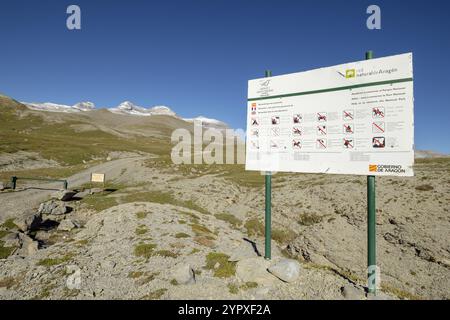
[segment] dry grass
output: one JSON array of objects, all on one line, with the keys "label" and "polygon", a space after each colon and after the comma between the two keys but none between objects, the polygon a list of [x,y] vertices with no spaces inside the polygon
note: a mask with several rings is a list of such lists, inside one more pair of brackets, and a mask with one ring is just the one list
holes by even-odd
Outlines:
[{"label": "dry grass", "polygon": [[143,235],[147,233],[148,231],[147,227],[145,225],[141,225],[136,228],[135,233],[137,235]]},{"label": "dry grass", "polygon": [[181,233],[177,233],[175,236],[175,238],[189,238],[190,236],[191,235],[182,232]]},{"label": "dry grass", "polygon": [[417,186],[414,188],[419,191],[430,191],[434,190],[434,187],[428,184],[423,185]]},{"label": "dry grass", "polygon": [[102,211],[107,209],[118,205],[117,199],[113,197],[108,197],[107,195],[100,193],[97,194],[89,195],[83,198],[82,203],[88,204],[89,208],[90,208],[98,212]]},{"label": "dry grass", "polygon": [[[211,252],[206,257],[206,264],[205,269],[209,270],[213,270],[215,277],[223,278],[227,278],[235,275],[236,269],[236,262],[228,262],[229,256],[223,253]],[[214,267],[218,264],[217,268]]]},{"label": "dry grass", "polygon": [[182,207],[196,211],[205,214],[209,214],[209,212],[196,204],[191,200],[184,201],[175,198],[172,193],[157,191],[147,191],[145,192],[141,192],[129,194],[122,198],[121,202],[127,203],[132,202],[152,202],[162,204],[169,204]]},{"label": "dry grass", "polygon": [[37,264],[39,266],[45,266],[47,267],[59,265],[67,262],[71,261],[74,255],[73,253],[68,253],[62,257],[54,258],[47,258],[39,260]]},{"label": "dry grass", "polygon": [[134,248],[134,252],[135,256],[140,257],[144,257],[142,258],[148,259],[154,255],[154,250],[157,246],[155,244],[147,243],[138,243]]},{"label": "dry grass", "polygon": [[3,288],[10,289],[14,286],[17,285],[17,280],[15,278],[11,277],[7,277],[0,279],[0,288]]},{"label": "dry grass", "polygon": [[141,298],[141,300],[155,300],[159,299],[164,295],[167,290],[166,288],[162,288],[151,292],[147,295]]},{"label": "dry grass", "polygon": [[194,238],[194,242],[198,244],[206,247],[211,248],[215,247],[215,242],[209,238],[202,236],[198,236]]},{"label": "dry grass", "polygon": [[169,250],[159,250],[155,252],[154,255],[157,255],[162,257],[171,258],[177,258],[179,255],[176,253]]},{"label": "dry grass", "polygon": [[288,228],[282,229],[273,228],[272,231],[272,239],[282,245],[287,244],[293,240],[297,237],[297,234]]},{"label": "dry grass", "polygon": [[299,215],[298,223],[301,225],[308,226],[310,226],[321,222],[323,218],[320,216],[316,214],[312,213],[303,213]]},{"label": "dry grass", "polygon": [[140,219],[145,219],[147,217],[148,213],[146,212],[137,212],[136,215],[137,218]]},{"label": "dry grass", "polygon": [[236,228],[242,225],[242,221],[234,216],[234,215],[226,213],[221,213],[223,214],[219,214],[215,215],[216,218],[220,220],[222,220],[229,223],[232,227]]},{"label": "dry grass", "polygon": [[263,224],[256,218],[252,218],[252,219],[247,220],[244,226],[247,231],[247,233],[249,236],[253,236],[264,235],[265,229]]},{"label": "dry grass", "polygon": [[0,240],[0,259],[5,259],[9,257],[14,251],[17,248],[13,247],[6,247],[4,246],[4,242]]}]

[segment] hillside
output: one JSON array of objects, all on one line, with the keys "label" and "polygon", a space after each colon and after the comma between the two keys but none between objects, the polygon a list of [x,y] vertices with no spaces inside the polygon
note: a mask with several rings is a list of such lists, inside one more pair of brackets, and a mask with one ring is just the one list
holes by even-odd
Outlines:
[{"label": "hillside", "polygon": [[[170,136],[173,130],[177,128],[192,129],[190,124],[178,118],[164,115],[155,115],[151,117],[137,117],[121,114],[116,114],[103,109],[77,113],[47,112],[31,110],[22,104],[5,96],[0,96],[0,116],[2,120],[2,126],[0,126],[0,138],[2,142],[0,149],[0,172],[5,170],[1,165],[10,163],[16,160],[20,162],[43,159],[53,161],[62,166],[73,166],[105,158],[112,152],[142,152],[151,154],[170,155]],[[9,155],[7,160],[2,161],[2,154],[5,159],[5,153]],[[17,153],[17,157],[12,156]]]},{"label": "hillside", "polygon": [[[0,157],[4,162],[0,176],[0,181],[6,182],[12,175],[48,176],[68,179],[69,187],[77,192],[75,197],[65,202],[55,200],[53,193],[61,184],[20,181],[16,191],[6,190],[0,193],[0,298],[5,299],[252,299],[368,299],[366,292],[366,177],[313,174],[274,174],[273,179],[273,262],[266,262],[260,256],[263,251],[264,219],[264,177],[258,172],[247,172],[242,165],[174,165],[170,160],[170,132],[177,127],[190,128],[190,123],[176,117],[160,115],[138,117],[101,110],[65,113],[32,110],[11,99],[1,97],[0,114],[2,118]],[[450,225],[450,162],[449,158],[417,159],[414,178],[377,177],[377,247],[381,278],[380,299],[449,299],[450,259],[448,232]],[[286,282],[267,272],[267,268],[286,258],[298,262],[300,273],[294,281]],[[89,182],[91,172],[105,172],[107,179],[106,188],[93,188]],[[61,214],[37,213],[41,207],[71,208]],[[28,231],[26,223],[30,217],[38,222]]]}]

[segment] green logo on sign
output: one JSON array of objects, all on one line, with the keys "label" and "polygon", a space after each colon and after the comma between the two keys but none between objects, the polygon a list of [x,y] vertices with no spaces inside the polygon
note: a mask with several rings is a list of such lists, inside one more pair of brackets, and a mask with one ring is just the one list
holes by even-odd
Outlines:
[{"label": "green logo on sign", "polygon": [[354,78],[356,74],[355,71],[355,69],[349,69],[347,70],[346,71],[346,76],[347,80],[349,78]]}]

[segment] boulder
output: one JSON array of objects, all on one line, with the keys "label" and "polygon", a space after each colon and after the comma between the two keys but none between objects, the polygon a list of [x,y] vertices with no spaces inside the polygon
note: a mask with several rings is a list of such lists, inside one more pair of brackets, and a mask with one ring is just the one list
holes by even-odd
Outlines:
[{"label": "boulder", "polygon": [[73,198],[76,193],[75,191],[69,190],[59,190],[52,195],[52,198],[54,198],[61,201],[69,201]]},{"label": "boulder", "polygon": [[19,247],[20,245],[19,233],[17,232],[11,232],[7,234],[2,238],[0,240],[4,242],[3,245],[5,247]]},{"label": "boulder", "polygon": [[57,228],[57,230],[62,231],[70,231],[75,228],[77,228],[77,224],[75,224],[72,220],[68,219],[66,219],[61,221]]},{"label": "boulder", "polygon": [[25,234],[19,232],[19,236],[20,248],[17,252],[18,255],[23,256],[29,256],[35,254],[38,250],[39,246],[37,241],[35,241],[31,238]]},{"label": "boulder", "polygon": [[89,195],[90,194],[90,190],[89,189],[85,189],[85,190],[79,192],[75,194],[75,197],[79,198],[83,198]]},{"label": "boulder", "polygon": [[51,232],[43,231],[44,230],[40,230],[35,233],[34,239],[41,242],[45,242],[49,241],[50,238],[52,234]]},{"label": "boulder", "polygon": [[342,287],[341,288],[341,293],[346,300],[362,300],[365,298],[365,294],[363,290],[358,289],[358,288],[351,284],[347,284]]},{"label": "boulder", "polygon": [[281,280],[287,282],[292,282],[296,280],[299,276],[300,274],[300,265],[296,260],[290,259],[281,259],[281,260],[270,266],[268,269],[269,272]]},{"label": "boulder", "polygon": [[0,191],[2,191],[6,188],[3,182],[0,181]]},{"label": "boulder", "polygon": [[267,271],[267,270],[271,262],[261,257],[255,257],[253,258],[249,258],[243,259],[238,262],[236,266],[236,275],[241,281],[246,282],[255,282],[262,285],[271,285],[277,279]]},{"label": "boulder", "polygon": [[44,214],[43,213],[42,218],[45,222],[50,221],[59,222],[63,221],[66,217],[66,215],[54,215]]},{"label": "boulder", "polygon": [[91,188],[89,193],[92,194],[101,193],[105,190],[102,188]]},{"label": "boulder", "polygon": [[80,223],[80,221],[72,219],[73,220],[71,220],[73,224],[74,224],[76,228],[80,228],[82,227],[82,223]]},{"label": "boulder", "polygon": [[22,216],[15,219],[14,218],[14,223],[19,229],[20,230],[24,232],[37,230],[38,228],[42,222],[42,217],[40,213],[33,210],[26,210],[22,215]]},{"label": "boulder", "polygon": [[258,255],[255,250],[252,243],[250,242],[244,241],[237,247],[231,252],[230,257],[228,260],[231,262],[236,262],[244,259],[257,257]]},{"label": "boulder", "polygon": [[81,280],[82,282],[81,274],[81,270],[75,266],[73,273],[72,273],[67,277],[66,281],[66,285],[68,289],[73,290],[79,290],[81,287]]},{"label": "boulder", "polygon": [[183,285],[196,283],[195,282],[195,275],[194,271],[190,265],[186,264],[185,265],[179,266],[173,270],[172,274],[173,278],[177,281],[178,284],[183,284]]},{"label": "boulder", "polygon": [[68,208],[65,204],[64,202],[60,201],[51,200],[44,203],[41,203],[39,207],[38,212],[41,214],[60,215],[64,214],[68,212]]}]

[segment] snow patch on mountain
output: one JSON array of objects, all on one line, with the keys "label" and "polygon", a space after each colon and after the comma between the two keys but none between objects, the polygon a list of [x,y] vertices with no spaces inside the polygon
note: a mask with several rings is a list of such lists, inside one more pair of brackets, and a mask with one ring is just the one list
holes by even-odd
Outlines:
[{"label": "snow patch on mountain", "polygon": [[66,113],[74,112],[78,112],[87,111],[95,109],[95,107],[94,103],[90,102],[81,102],[76,104],[72,106],[47,102],[45,103],[34,103],[20,102],[23,104],[29,108],[29,109],[41,111],[56,112],[68,112]]},{"label": "snow patch on mountain", "polygon": [[203,127],[218,129],[226,129],[230,127],[225,123],[221,121],[214,119],[208,118],[201,116],[194,118],[187,118],[183,119],[184,121],[191,122],[197,121],[201,122]]},{"label": "snow patch on mountain", "polygon": [[125,114],[141,116],[164,115],[172,116],[176,116],[176,113],[172,111],[169,107],[163,106],[155,106],[151,108],[147,108],[136,105],[129,101],[124,101],[116,107],[107,109],[111,112],[118,114]]},{"label": "snow patch on mountain", "polygon": [[87,111],[94,110],[95,108],[95,104],[91,102],[79,102],[73,106],[73,108],[78,109],[82,111]]},{"label": "snow patch on mountain", "polygon": [[150,109],[150,110],[153,114],[170,115],[174,116],[176,115],[169,107],[163,106],[155,106]]}]

